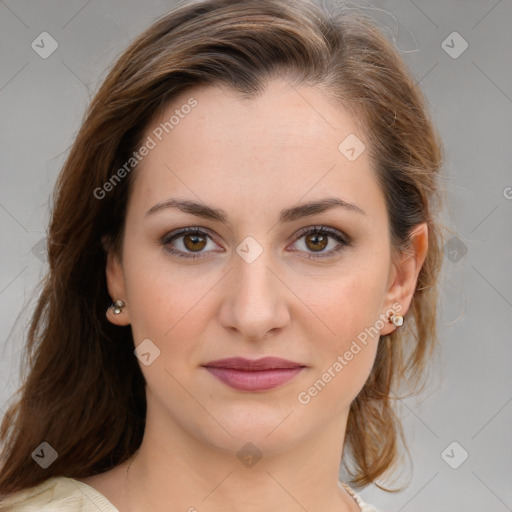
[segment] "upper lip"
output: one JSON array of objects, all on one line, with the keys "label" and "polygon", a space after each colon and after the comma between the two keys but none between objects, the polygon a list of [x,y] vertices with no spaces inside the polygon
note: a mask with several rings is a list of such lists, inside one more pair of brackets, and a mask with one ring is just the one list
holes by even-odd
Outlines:
[{"label": "upper lip", "polygon": [[250,371],[251,370],[263,370],[278,369],[297,368],[305,366],[299,363],[287,360],[277,357],[268,357],[252,360],[241,357],[232,357],[209,362],[203,365],[206,367],[215,367],[226,368]]}]

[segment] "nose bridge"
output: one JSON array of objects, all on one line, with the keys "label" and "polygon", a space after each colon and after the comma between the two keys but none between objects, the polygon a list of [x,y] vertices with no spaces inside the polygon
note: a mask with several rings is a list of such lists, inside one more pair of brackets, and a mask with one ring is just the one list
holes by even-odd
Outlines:
[{"label": "nose bridge", "polygon": [[265,303],[273,299],[271,281],[276,279],[270,269],[271,262],[270,259],[270,250],[266,249],[253,261],[248,261],[241,257],[236,261],[234,270],[235,288],[241,296],[247,295],[252,300],[263,299]]},{"label": "nose bridge", "polygon": [[250,239],[247,246],[242,242],[238,248],[230,278],[232,283],[225,301],[223,309],[223,322],[226,327],[236,328],[244,337],[256,339],[263,337],[268,331],[284,326],[289,319],[286,298],[283,293],[282,285],[274,274],[270,249],[261,247],[258,251],[257,246]]}]

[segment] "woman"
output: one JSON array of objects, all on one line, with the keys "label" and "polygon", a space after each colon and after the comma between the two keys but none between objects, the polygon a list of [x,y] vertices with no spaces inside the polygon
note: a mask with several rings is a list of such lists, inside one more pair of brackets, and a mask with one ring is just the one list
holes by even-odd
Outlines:
[{"label": "woman", "polygon": [[[48,510],[70,511],[271,510],[373,511],[353,489],[389,477],[400,461],[401,427],[392,405],[402,384],[418,385],[436,339],[436,286],[440,264],[441,231],[437,222],[441,144],[428,116],[422,95],[395,50],[374,25],[361,14],[330,15],[309,1],[208,0],[183,4],[154,23],[120,57],[93,100],[57,184],[48,240],[50,270],[30,327],[27,347],[30,367],[18,404],[11,406],[2,422],[1,511]],[[351,481],[338,480],[341,460]]]}]

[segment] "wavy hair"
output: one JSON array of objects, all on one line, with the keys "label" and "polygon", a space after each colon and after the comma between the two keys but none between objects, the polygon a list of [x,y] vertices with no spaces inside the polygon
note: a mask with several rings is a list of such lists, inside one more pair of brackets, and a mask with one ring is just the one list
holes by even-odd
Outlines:
[{"label": "wavy hair", "polygon": [[[146,410],[145,381],[135,356],[131,328],[109,324],[104,313],[110,303],[105,274],[106,254],[102,241],[106,236],[118,249],[122,239],[126,207],[134,172],[121,181],[101,200],[94,191],[104,186],[140,145],[149,123],[177,94],[196,85],[225,84],[250,99],[263,92],[268,77],[286,77],[293,84],[317,85],[336,103],[351,111],[368,136],[370,155],[386,200],[393,249],[406,252],[413,227],[426,221],[428,228],[428,250],[403,328],[380,338],[374,366],[364,387],[351,404],[342,460],[356,488],[364,486],[384,476],[398,464],[403,433],[394,401],[402,382],[418,390],[436,343],[437,282],[441,264],[441,226],[436,219],[440,201],[439,178],[443,146],[428,113],[425,99],[395,47],[367,15],[348,9],[336,11],[308,0],[205,0],[182,3],[157,20],[130,45],[115,62],[88,107],[81,126],[56,183],[47,240],[49,268],[28,330],[22,367],[27,369],[15,402],[9,406],[1,424],[0,493],[6,494],[36,485],[52,476],[84,477],[109,470],[132,456],[142,442]],[[58,458],[44,470],[30,456],[44,440],[57,450]]]}]

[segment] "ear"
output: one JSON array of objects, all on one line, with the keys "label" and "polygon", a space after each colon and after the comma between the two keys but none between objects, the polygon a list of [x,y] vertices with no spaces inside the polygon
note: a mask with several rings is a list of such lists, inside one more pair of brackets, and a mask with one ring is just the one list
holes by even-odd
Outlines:
[{"label": "ear", "polygon": [[[384,302],[384,310],[386,317],[390,311],[394,311],[398,314],[404,316],[409,309],[415,290],[419,273],[426,257],[428,246],[428,227],[426,223],[422,223],[415,227],[411,233],[410,237],[411,239],[409,247],[399,255],[397,261],[393,262],[388,281],[388,286]],[[384,335],[392,333],[396,328],[392,323],[386,322],[380,334]],[[400,304],[401,309],[397,310]]]},{"label": "ear", "polygon": [[[124,275],[122,264],[118,255],[111,247],[106,248],[107,253],[106,270],[106,277],[107,285],[110,297],[113,302],[120,300],[124,301],[126,305],[122,309],[121,313],[116,315],[113,310],[109,307],[106,312],[107,319],[113,324],[121,326],[125,326],[130,324],[128,304],[126,299]],[[104,242],[104,247],[107,247]]]}]

